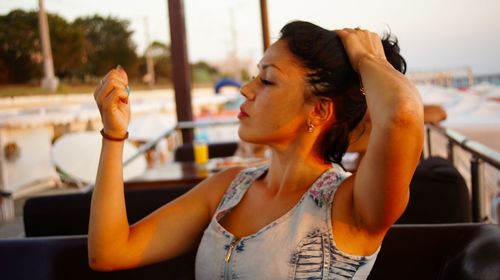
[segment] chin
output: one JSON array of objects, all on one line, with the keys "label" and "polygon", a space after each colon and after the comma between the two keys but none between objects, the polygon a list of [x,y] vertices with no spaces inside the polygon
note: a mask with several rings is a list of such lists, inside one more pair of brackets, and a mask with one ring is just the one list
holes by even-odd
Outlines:
[{"label": "chin", "polygon": [[241,124],[240,127],[238,129],[238,135],[240,139],[241,140],[247,142],[248,142],[248,136],[246,132],[245,134],[245,131],[241,128]]},{"label": "chin", "polygon": [[240,126],[238,130],[238,135],[240,139],[241,140],[245,142],[257,144],[262,141],[259,141],[260,138],[258,132],[257,134],[250,132],[247,128],[247,130],[242,129],[241,126]]}]

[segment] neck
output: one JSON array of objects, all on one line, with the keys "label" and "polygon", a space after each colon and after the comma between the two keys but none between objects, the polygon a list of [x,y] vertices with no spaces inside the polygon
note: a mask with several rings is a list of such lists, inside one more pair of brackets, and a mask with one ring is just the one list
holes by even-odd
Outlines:
[{"label": "neck", "polygon": [[324,161],[312,148],[310,144],[308,149],[303,145],[292,145],[283,150],[278,147],[271,147],[272,153],[269,170],[264,180],[265,185],[278,195],[285,195],[294,192],[307,190],[314,181],[323,173],[331,167],[331,163]]}]

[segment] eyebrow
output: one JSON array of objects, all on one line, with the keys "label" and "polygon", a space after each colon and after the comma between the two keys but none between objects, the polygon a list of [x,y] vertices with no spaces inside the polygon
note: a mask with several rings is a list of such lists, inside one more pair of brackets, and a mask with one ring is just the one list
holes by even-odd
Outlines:
[{"label": "eyebrow", "polygon": [[259,68],[262,68],[264,70],[267,68],[271,67],[275,68],[279,71],[284,74],[284,73],[279,67],[274,64],[257,64],[258,69]]}]

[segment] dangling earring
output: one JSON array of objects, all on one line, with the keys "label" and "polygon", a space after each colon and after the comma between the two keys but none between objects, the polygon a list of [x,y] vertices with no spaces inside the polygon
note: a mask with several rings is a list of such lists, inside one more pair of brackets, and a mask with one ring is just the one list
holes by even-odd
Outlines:
[{"label": "dangling earring", "polygon": [[313,132],[315,127],[311,122],[309,119],[307,124],[308,128],[308,132],[311,133]]}]

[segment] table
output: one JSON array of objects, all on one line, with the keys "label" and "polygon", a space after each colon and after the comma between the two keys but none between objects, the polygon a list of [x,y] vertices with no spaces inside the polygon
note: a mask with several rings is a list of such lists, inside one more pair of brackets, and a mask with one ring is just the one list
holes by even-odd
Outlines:
[{"label": "table", "polygon": [[[172,188],[179,187],[194,186],[209,176],[213,173],[202,166],[198,166],[193,162],[169,162],[156,166],[152,169],[147,170],[144,174],[140,175],[129,180],[124,183],[125,190],[126,189],[157,188]],[[343,163],[345,167],[348,171],[355,172],[356,170],[358,157],[349,160]]]},{"label": "table", "polygon": [[193,162],[169,162],[148,170],[143,174],[137,177],[132,178],[124,183],[125,189],[154,188],[167,188],[184,187],[190,185],[194,186],[210,175],[211,173],[203,167],[198,166]]}]

